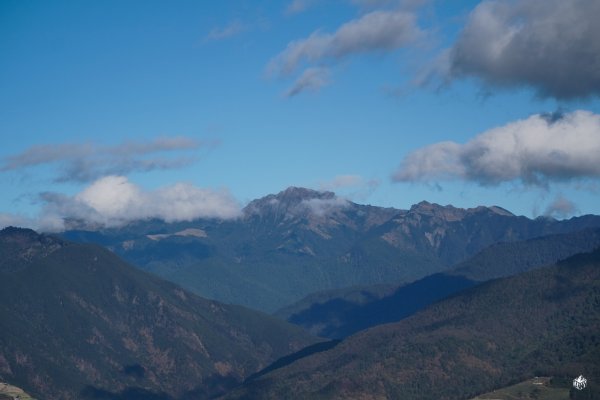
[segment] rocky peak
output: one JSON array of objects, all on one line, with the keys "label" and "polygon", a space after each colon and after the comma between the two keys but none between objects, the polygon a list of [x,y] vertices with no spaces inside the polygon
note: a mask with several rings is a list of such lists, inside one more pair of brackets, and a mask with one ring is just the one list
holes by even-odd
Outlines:
[{"label": "rocky peak", "polygon": [[458,208],[451,205],[444,206],[434,203],[430,203],[426,201],[421,202],[412,206],[408,212],[414,214],[419,214],[433,217],[437,217],[447,221],[457,221],[463,219],[466,215],[468,211],[464,209]]},{"label": "rocky peak", "polygon": [[487,207],[483,206],[477,206],[479,207],[465,209],[461,208],[457,208],[451,205],[442,206],[438,204],[423,201],[414,205],[410,209],[409,213],[424,215],[441,218],[447,221],[459,221],[470,215],[483,212],[496,214],[506,216],[515,216],[512,213],[500,207],[496,206]]},{"label": "rocky peak", "polygon": [[290,187],[276,194],[272,194],[250,202],[244,209],[245,215],[262,214],[275,211],[279,214],[293,211],[299,207],[303,202],[309,202],[313,200],[332,200],[336,198],[334,192],[324,191],[318,191],[311,189],[296,187]]}]

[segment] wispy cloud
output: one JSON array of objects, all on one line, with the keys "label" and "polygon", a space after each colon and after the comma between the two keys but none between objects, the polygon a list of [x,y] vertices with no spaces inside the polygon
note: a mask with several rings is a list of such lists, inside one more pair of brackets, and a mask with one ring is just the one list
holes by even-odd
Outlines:
[{"label": "wispy cloud", "polygon": [[573,202],[566,198],[562,195],[557,195],[555,199],[548,205],[543,215],[556,218],[561,219],[567,218],[572,216],[578,212],[578,208]]},{"label": "wispy cloud", "polygon": [[495,1],[487,0],[480,3],[470,15],[465,27],[457,41],[442,59],[441,70],[446,79],[451,80],[463,77],[476,77],[489,86],[506,87],[528,86],[534,89],[539,96],[563,99],[583,98],[600,95],[600,25],[597,20],[600,10],[600,3],[596,0],[551,0]]},{"label": "wispy cloud", "polygon": [[213,146],[214,143],[205,143],[189,138],[181,137],[161,137],[148,141],[128,141],[115,146],[110,146],[93,143],[76,143],[37,145],[33,146],[18,154],[5,158],[0,165],[1,172],[21,170],[28,168],[45,165],[58,166],[57,182],[89,182],[102,176],[115,174],[124,175],[133,172],[143,172],[179,168],[193,163],[197,157],[197,150],[203,147]]},{"label": "wispy cloud", "polygon": [[205,40],[208,41],[217,41],[226,39],[237,35],[243,32],[249,28],[239,20],[232,20],[227,26],[214,28],[206,35]]},{"label": "wispy cloud", "polygon": [[328,181],[321,182],[318,186],[320,190],[333,191],[348,199],[357,200],[364,200],[368,197],[378,188],[380,184],[379,180],[373,179],[366,179],[359,175],[354,175],[351,174],[347,175],[339,175]]},{"label": "wispy cloud", "polygon": [[298,14],[303,12],[305,11],[312,6],[315,2],[315,0],[292,0],[287,6],[285,10],[285,14],[288,15]]},{"label": "wispy cloud", "polygon": [[286,96],[291,97],[295,96],[305,91],[317,91],[321,88],[329,83],[329,78],[330,74],[327,68],[312,67],[305,70],[300,77],[296,80],[291,88],[287,91]]},{"label": "wispy cloud", "polygon": [[483,185],[497,185],[504,182],[516,181],[527,185],[546,186],[551,182],[562,182],[587,178],[600,179],[600,115],[585,111],[577,111],[563,115],[554,115],[539,114],[484,132],[463,145],[453,142],[441,142],[413,151],[402,162],[400,167],[393,176],[395,182],[431,182],[456,179],[474,182]]},{"label": "wispy cloud", "polygon": [[92,226],[114,227],[124,225],[132,221],[156,218],[169,222],[191,220],[199,218],[213,218],[228,219],[237,217],[240,213],[240,206],[228,191],[201,188],[185,183],[179,183],[150,191],[145,190],[131,182],[124,176],[106,176],[94,182],[79,193],[73,196],[50,192],[41,194],[41,199],[44,204],[38,223],[43,230],[58,231],[65,229],[65,220],[77,220]]},{"label": "wispy cloud", "polygon": [[267,72],[268,76],[288,77],[300,68],[304,68],[303,72],[297,79],[288,92],[288,97],[296,95],[307,89],[317,90],[329,83],[329,71],[326,67],[346,58],[361,54],[392,51],[415,42],[424,35],[417,25],[416,17],[413,13],[397,10],[376,10],[363,15],[342,25],[334,33],[328,33],[317,30],[307,37],[290,42],[284,50],[272,59],[267,66]]},{"label": "wispy cloud", "polygon": [[271,60],[267,69],[272,73],[286,75],[291,73],[304,63],[325,62],[334,61],[357,54],[393,50],[413,42],[421,36],[421,30],[417,27],[415,14],[399,11],[373,11],[357,19],[344,23],[335,33],[324,33],[316,31],[306,38],[291,42],[284,51]]}]

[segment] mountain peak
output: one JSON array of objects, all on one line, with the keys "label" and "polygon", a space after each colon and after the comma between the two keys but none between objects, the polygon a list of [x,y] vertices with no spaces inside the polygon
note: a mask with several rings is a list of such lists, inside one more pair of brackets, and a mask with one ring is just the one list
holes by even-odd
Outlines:
[{"label": "mountain peak", "polygon": [[275,195],[274,197],[281,201],[282,200],[295,201],[299,201],[315,199],[330,199],[335,197],[335,193],[328,191],[319,191],[312,189],[300,187],[291,186]]},{"label": "mountain peak", "polygon": [[61,240],[55,237],[39,234],[31,229],[12,227],[12,226],[0,230],[0,253],[4,256],[0,263],[0,271],[9,272],[23,267],[32,261],[36,259],[45,257],[64,246],[66,244]]},{"label": "mountain peak", "polygon": [[336,197],[333,192],[325,191],[321,191],[305,188],[292,186],[276,194],[271,194],[261,198],[251,201],[244,209],[245,215],[256,214],[263,214],[267,211],[271,211],[276,210],[277,214],[285,214],[289,212],[297,211],[297,209],[302,203],[314,200],[334,200]]}]

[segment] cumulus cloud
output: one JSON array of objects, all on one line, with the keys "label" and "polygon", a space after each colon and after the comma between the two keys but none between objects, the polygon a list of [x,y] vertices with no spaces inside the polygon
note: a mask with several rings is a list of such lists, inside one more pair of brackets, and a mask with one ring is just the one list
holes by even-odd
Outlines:
[{"label": "cumulus cloud", "polygon": [[457,41],[445,56],[444,71],[449,79],[468,76],[477,77],[487,85],[510,87],[526,86],[534,88],[540,96],[562,99],[583,98],[600,95],[600,25],[597,20],[600,10],[600,3],[596,0],[526,0],[520,1],[488,0],[482,2],[474,9]]},{"label": "cumulus cloud", "polygon": [[111,175],[123,175],[133,172],[143,172],[179,168],[193,163],[196,159],[193,155],[200,147],[213,145],[189,138],[181,137],[160,137],[150,141],[134,141],[124,142],[115,146],[108,146],[91,143],[76,143],[37,145],[29,148],[21,153],[5,158],[0,165],[0,172],[14,171],[44,165],[53,165],[58,167],[57,182],[89,182],[102,176]]},{"label": "cumulus cloud", "polygon": [[561,219],[567,218],[573,216],[578,210],[577,206],[573,202],[561,195],[558,195],[547,207],[544,213],[545,216]]},{"label": "cumulus cloud", "polygon": [[421,35],[421,31],[417,26],[415,14],[396,10],[394,11],[374,11],[346,23],[333,33],[325,33],[316,31],[306,38],[291,42],[284,51],[271,60],[267,69],[271,74],[282,75],[288,75],[292,73],[300,66],[307,63],[314,63],[333,62],[357,54],[394,50],[417,40]]},{"label": "cumulus cloud", "polygon": [[239,20],[234,20],[227,25],[223,27],[219,28],[213,28],[207,35],[205,39],[207,41],[217,41],[226,39],[232,37],[241,33],[248,28]]},{"label": "cumulus cloud", "polygon": [[285,95],[288,97],[292,97],[297,95],[306,90],[313,91],[318,91],[321,87],[326,86],[329,82],[329,70],[325,68],[314,67],[306,69],[303,73],[295,82]]},{"label": "cumulus cloud", "polygon": [[132,183],[125,176],[106,176],[94,182],[78,194],[71,196],[55,193],[42,193],[41,198],[44,203],[40,225],[46,230],[64,230],[64,220],[80,220],[87,224],[107,227],[122,226],[131,221],[156,218],[169,222],[191,220],[199,218],[215,218],[228,219],[238,217],[241,208],[228,191],[201,188],[185,183],[178,183],[151,191],[147,191]]},{"label": "cumulus cloud", "polygon": [[487,131],[475,137],[465,144],[460,144],[453,142],[441,142],[414,151],[406,156],[399,169],[393,176],[393,180],[397,182],[421,181],[426,182],[453,179],[459,179],[485,185],[496,185],[503,182],[518,181],[528,185],[544,186],[553,181],[566,181],[587,178],[600,179],[600,115],[585,111],[576,111],[562,116],[539,114]]}]

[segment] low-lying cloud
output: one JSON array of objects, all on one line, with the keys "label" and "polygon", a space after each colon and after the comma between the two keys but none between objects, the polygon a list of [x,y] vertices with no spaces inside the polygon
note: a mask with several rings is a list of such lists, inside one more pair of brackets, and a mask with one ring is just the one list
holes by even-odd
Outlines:
[{"label": "low-lying cloud", "polygon": [[129,141],[113,146],[109,146],[92,143],[76,143],[37,145],[33,146],[18,154],[5,158],[0,165],[0,172],[17,171],[39,166],[56,166],[57,170],[56,182],[71,182],[86,183],[107,175],[124,175],[134,172],[146,172],[154,170],[164,170],[184,167],[196,161],[198,149],[213,145],[185,137],[160,137],[150,141]]},{"label": "low-lying cloud", "polygon": [[210,218],[231,219],[240,215],[240,206],[228,191],[201,188],[185,183],[179,183],[154,190],[148,191],[132,183],[124,176],[107,176],[96,181],[79,193],[73,196],[55,193],[42,193],[41,198],[44,204],[40,221],[42,230],[59,231],[65,229],[65,220],[76,220],[92,226],[113,227],[121,226],[133,221],[155,218],[170,222],[193,220],[199,218]]},{"label": "low-lying cloud", "polygon": [[319,190],[332,191],[342,195],[342,197],[347,199],[364,201],[379,187],[380,183],[378,179],[366,179],[359,175],[347,174],[349,175],[339,175],[328,181],[321,182],[319,185]]},{"label": "low-lying cloud", "polygon": [[334,212],[349,206],[349,201],[341,197],[335,196],[331,198],[316,198],[304,200],[300,203],[300,207],[306,208],[313,214],[317,216],[321,217],[329,215]]},{"label": "low-lying cloud", "polygon": [[546,207],[544,214],[546,216],[561,219],[567,218],[573,215],[579,211],[576,205],[572,201],[561,195],[557,195],[555,199]]},{"label": "low-lying cloud", "polygon": [[435,182],[443,180],[464,180],[486,186],[515,181],[528,185],[546,186],[551,182],[562,182],[587,178],[600,179],[600,115],[585,111],[576,111],[562,116],[539,114],[487,131],[462,144],[448,141],[434,144],[414,151],[406,156],[392,179],[397,182]]},{"label": "low-lying cloud", "polygon": [[531,87],[541,96],[562,99],[583,98],[600,95],[600,26],[598,19],[600,4],[597,0],[526,0],[520,1],[488,0],[482,2],[474,9],[457,41],[449,51],[444,68],[448,79],[470,76],[478,78],[488,86],[513,87],[526,86]]}]

